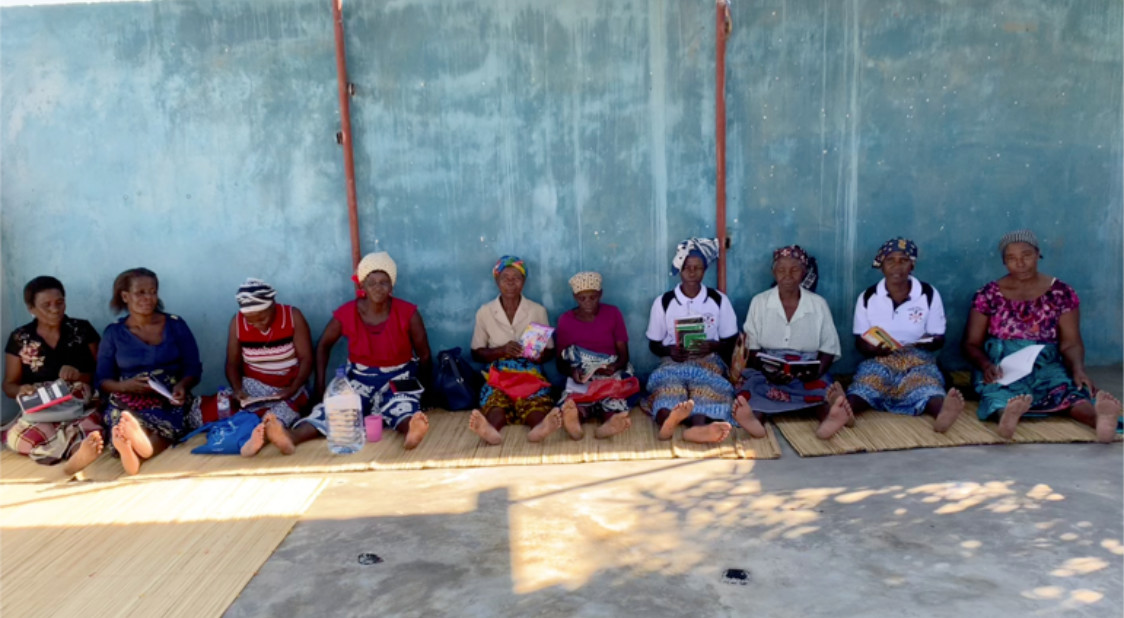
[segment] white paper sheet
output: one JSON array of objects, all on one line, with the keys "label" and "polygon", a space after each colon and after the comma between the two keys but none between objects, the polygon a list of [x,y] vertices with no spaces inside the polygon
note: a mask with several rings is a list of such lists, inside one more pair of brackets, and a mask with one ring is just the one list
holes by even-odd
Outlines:
[{"label": "white paper sheet", "polygon": [[1029,375],[1033,369],[1036,358],[1044,347],[1043,345],[1031,345],[1001,359],[999,365],[1003,375],[996,381],[1002,385],[1009,385]]}]

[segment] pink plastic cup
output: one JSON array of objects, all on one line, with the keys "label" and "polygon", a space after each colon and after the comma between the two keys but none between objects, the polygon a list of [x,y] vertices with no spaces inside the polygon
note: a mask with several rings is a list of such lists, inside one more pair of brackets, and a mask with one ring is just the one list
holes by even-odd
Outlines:
[{"label": "pink plastic cup", "polygon": [[368,442],[376,442],[380,441],[382,436],[383,422],[382,415],[374,414],[364,418],[367,443]]}]

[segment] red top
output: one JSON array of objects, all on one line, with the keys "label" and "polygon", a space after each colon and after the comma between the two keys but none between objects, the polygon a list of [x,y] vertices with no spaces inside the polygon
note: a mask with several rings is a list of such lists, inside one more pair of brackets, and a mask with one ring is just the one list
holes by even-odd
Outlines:
[{"label": "red top", "polygon": [[294,342],[295,329],[291,306],[276,304],[273,321],[264,332],[249,324],[241,313],[237,317],[237,335],[241,349],[244,375],[272,386],[284,388],[290,385],[299,372],[299,360],[296,353]]},{"label": "red top", "polygon": [[343,334],[348,340],[348,357],[351,362],[373,367],[384,367],[400,365],[410,361],[414,355],[412,344],[409,334],[409,322],[418,309],[414,304],[392,297],[389,316],[381,325],[371,326],[362,321],[358,308],[357,302],[366,302],[365,299],[354,300],[344,304],[333,313],[333,317],[340,322]]}]

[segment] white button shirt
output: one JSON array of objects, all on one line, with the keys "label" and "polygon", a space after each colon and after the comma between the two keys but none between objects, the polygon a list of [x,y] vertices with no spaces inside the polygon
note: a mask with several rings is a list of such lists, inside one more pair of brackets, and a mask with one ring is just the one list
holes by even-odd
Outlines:
[{"label": "white button shirt", "polygon": [[778,288],[774,287],[755,296],[751,301],[743,328],[746,335],[748,350],[790,350],[831,354],[837,361],[841,356],[840,340],[831,315],[830,309],[823,297],[802,288],[797,308],[790,321],[786,315],[780,297]]}]

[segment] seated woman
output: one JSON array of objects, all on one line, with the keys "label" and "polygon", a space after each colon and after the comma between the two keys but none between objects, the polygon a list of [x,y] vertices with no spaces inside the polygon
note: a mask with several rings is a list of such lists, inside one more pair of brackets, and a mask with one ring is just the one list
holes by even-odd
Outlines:
[{"label": "seated woman", "polygon": [[255,456],[267,441],[274,443],[285,456],[294,452],[296,443],[290,429],[301,417],[309,402],[309,394],[306,385],[313,368],[314,361],[309,327],[302,313],[296,307],[275,303],[276,290],[261,280],[249,278],[240,287],[235,297],[240,311],[232,318],[228,331],[226,374],[229,383],[243,410],[255,412],[262,420],[240,452],[244,456]]},{"label": "seated woman", "polygon": [[[360,285],[360,298],[348,302],[336,309],[321,336],[316,349],[316,390],[322,394],[327,387],[326,372],[332,349],[341,336],[347,338],[348,360],[344,368],[348,380],[361,399],[363,416],[380,413],[385,427],[404,434],[404,448],[413,449],[419,445],[429,429],[429,419],[421,409],[420,392],[391,392],[391,381],[421,379],[428,384],[431,367],[431,354],[425,325],[416,305],[392,296],[397,279],[397,263],[385,252],[367,254],[358,264],[354,280]],[[328,428],[325,406],[318,403],[309,416],[297,422],[293,435],[296,442],[327,434]]]},{"label": "seated woman", "polygon": [[[964,398],[956,388],[944,391],[944,379],[936,363],[937,351],[944,345],[946,324],[942,301],[936,289],[912,276],[918,254],[917,245],[904,237],[886,241],[874,258],[872,267],[881,270],[885,278],[867,289],[857,299],[853,325],[857,349],[868,358],[859,364],[853,382],[847,392],[847,398],[854,414],[871,408],[906,415],[929,414],[935,416],[934,431],[943,433],[950,428],[964,408]],[[876,326],[892,338],[894,343],[883,342],[873,345],[863,335]],[[836,429],[834,420],[820,436]]]},{"label": "seated woman", "polygon": [[849,408],[841,387],[832,381],[829,372],[832,363],[841,357],[840,342],[829,307],[822,297],[814,293],[815,277],[809,277],[811,258],[801,247],[794,245],[774,250],[772,271],[776,286],[755,296],[751,301],[743,328],[748,352],[747,368],[742,373],[739,398],[746,399],[755,416],[745,427],[753,437],[766,437],[765,429],[758,416],[813,409],[821,421],[816,434],[825,439],[835,434],[850,418]]},{"label": "seated woman", "polygon": [[95,385],[109,396],[104,418],[106,426],[112,429],[112,444],[128,474],[137,474],[141,464],[177,441],[192,424],[188,416],[198,417],[198,403],[190,389],[199,382],[202,371],[197,345],[192,333],[182,318],[165,312],[158,296],[158,280],[155,273],[145,268],[134,268],[121,273],[115,280],[110,306],[115,312],[128,311],[127,315],[104,329],[97,362]]},{"label": "seated woman", "polygon": [[[556,361],[560,373],[569,377],[561,406],[564,429],[572,439],[578,440],[584,437],[582,422],[593,419],[602,423],[595,432],[596,438],[607,438],[627,430],[631,425],[627,395],[628,390],[638,391],[638,382],[633,378],[629,384],[626,379],[631,377],[627,330],[620,310],[615,306],[601,303],[602,293],[602,276],[595,272],[581,272],[571,277],[569,281],[577,306],[559,317],[555,338],[557,349],[562,351]],[[615,395],[592,400],[584,399],[592,382],[608,383],[622,388]],[[635,384],[635,389],[623,388]],[[583,403],[577,403],[575,399],[582,399]]]},{"label": "seated woman", "polygon": [[[964,354],[975,367],[974,385],[981,397],[977,416],[982,420],[998,420],[998,434],[1011,439],[1020,420],[1027,412],[1046,413],[1064,413],[1085,424],[1095,428],[1098,442],[1114,441],[1121,407],[1120,402],[1106,391],[1097,391],[1084,370],[1084,348],[1080,332],[1079,299],[1073,288],[1057,279],[1038,271],[1038,261],[1041,257],[1038,240],[1031,230],[1020,230],[1003,235],[998,249],[1009,274],[984,286],[974,297],[962,345]],[[1006,385],[1000,383],[1003,373],[999,366],[1001,359],[1031,345],[1042,345],[1030,374]]]},{"label": "seated woman", "polygon": [[[3,390],[6,396],[14,399],[34,393],[38,385],[62,379],[70,384],[73,395],[80,399],[89,399],[100,337],[88,321],[66,316],[65,292],[62,283],[53,277],[39,276],[27,283],[23,291],[25,303],[34,320],[12,331],[5,348],[6,362]],[[6,441],[9,448],[39,464],[52,465],[65,461],[64,471],[73,474],[86,467],[103,451],[103,439],[100,418],[95,410],[85,409],[86,415],[71,421],[53,422],[36,422],[24,416],[8,431]]]},{"label": "seated woman", "polygon": [[[743,400],[734,401],[734,387],[726,378],[727,367],[723,359],[730,356],[738,331],[735,313],[730,300],[722,292],[705,287],[702,282],[709,261],[718,258],[717,240],[709,239],[690,239],[679,244],[672,271],[678,270],[681,281],[674,289],[656,298],[652,305],[646,334],[651,352],[663,360],[649,378],[648,387],[651,397],[651,412],[659,428],[658,437],[662,440],[672,439],[677,425],[684,423],[689,427],[682,433],[685,440],[698,443],[711,443],[724,441],[732,429],[731,420],[745,427],[754,421],[752,412]],[[697,332],[687,334],[693,327]]]},{"label": "seated woman", "polygon": [[472,356],[476,361],[488,364],[489,374],[509,384],[519,382],[518,395],[513,385],[508,392],[490,383],[481,388],[480,409],[471,411],[469,428],[488,444],[497,445],[503,440],[500,431],[506,424],[522,424],[532,427],[528,439],[533,442],[540,442],[562,426],[561,412],[553,405],[549,383],[542,374],[540,364],[554,358],[553,342],[548,342],[538,358],[525,358],[520,340],[529,325],[535,323],[550,326],[545,307],[521,295],[527,272],[523,260],[514,256],[503,256],[496,263],[492,272],[500,295],[477,310],[471,344]]}]

